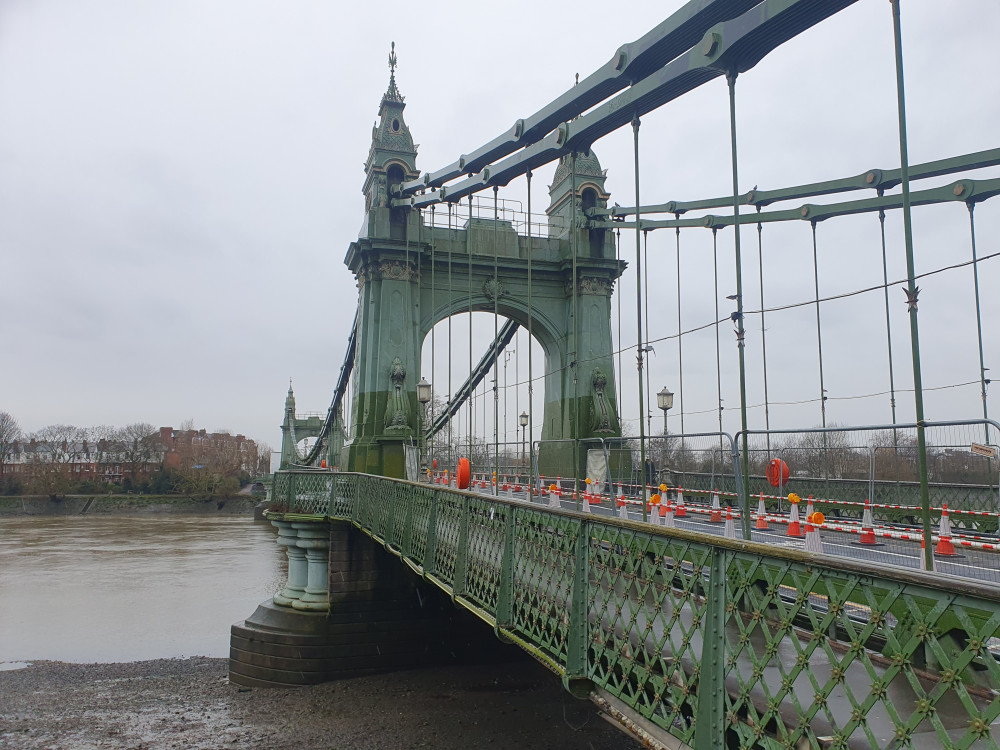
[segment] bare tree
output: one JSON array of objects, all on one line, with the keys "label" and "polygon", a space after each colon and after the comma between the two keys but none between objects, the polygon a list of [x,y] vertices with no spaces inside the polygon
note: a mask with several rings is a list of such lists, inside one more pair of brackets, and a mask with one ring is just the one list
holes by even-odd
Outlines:
[{"label": "bare tree", "polygon": [[55,499],[67,493],[73,482],[72,469],[87,448],[87,433],[85,429],[70,425],[56,424],[46,427],[32,435],[32,451],[29,460],[29,490],[37,494],[43,494]]},{"label": "bare tree", "polygon": [[266,475],[271,473],[270,470],[272,450],[271,446],[265,442],[257,443],[257,460],[256,475]]},{"label": "bare tree", "polygon": [[14,444],[22,439],[22,435],[20,425],[14,417],[9,413],[5,411],[0,411],[0,478],[5,474],[5,466],[9,459],[13,451]]},{"label": "bare tree", "polygon": [[114,438],[114,443],[123,469],[134,483],[139,474],[147,472],[150,465],[156,461],[160,448],[158,431],[151,423],[131,423],[116,431]]}]

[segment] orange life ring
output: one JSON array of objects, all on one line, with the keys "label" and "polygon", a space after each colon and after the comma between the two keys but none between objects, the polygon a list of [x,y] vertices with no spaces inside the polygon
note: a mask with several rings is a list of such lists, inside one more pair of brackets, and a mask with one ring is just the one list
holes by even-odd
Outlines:
[{"label": "orange life ring", "polygon": [[470,485],[471,469],[469,460],[465,457],[460,457],[458,463],[456,470],[457,487],[460,489],[468,489]]},{"label": "orange life ring", "polygon": [[783,460],[775,458],[770,461],[766,470],[766,474],[769,484],[774,487],[781,487],[788,483],[790,472],[788,465]]}]

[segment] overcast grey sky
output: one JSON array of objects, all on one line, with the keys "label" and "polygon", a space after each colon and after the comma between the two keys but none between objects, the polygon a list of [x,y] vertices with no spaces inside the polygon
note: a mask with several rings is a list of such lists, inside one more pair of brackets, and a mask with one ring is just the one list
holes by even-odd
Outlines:
[{"label": "overcast grey sky", "polygon": [[[323,411],[329,403],[356,302],[356,287],[342,260],[362,221],[363,164],[387,75],[388,43],[396,41],[399,83],[422,169],[437,169],[508,128],[605,62],[619,45],[640,37],[682,2],[577,3],[571,16],[557,3],[341,3],[232,0],[0,0],[0,405],[31,431],[53,422],[176,425],[188,418],[209,429],[226,427],[278,446],[283,397],[291,375],[301,409]],[[741,188],[773,188],[899,166],[890,14],[886,0],[864,0],[773,53],[737,82]],[[1000,146],[1000,103],[995,38],[1000,16],[997,0],[903,1],[911,163]],[[727,94],[719,80],[645,118],[642,128],[642,198],[646,203],[721,195],[730,190]],[[887,391],[883,298],[878,292],[822,306],[826,386],[833,398]],[[920,310],[925,387],[978,380],[971,268],[923,279]],[[878,220],[864,215],[819,226],[820,295],[834,294],[881,283]],[[769,389],[774,402],[817,397],[815,310],[805,308],[768,317]],[[810,228],[805,224],[764,229],[767,303],[774,306],[813,297]],[[968,215],[961,203],[914,211],[918,273],[969,259]],[[688,429],[710,429],[715,421],[715,331],[685,337],[684,374]],[[681,234],[685,330],[712,321],[711,232],[692,229]],[[663,232],[650,236],[651,340],[676,332],[674,235]],[[627,128],[595,143],[614,202],[632,205],[631,133]],[[980,267],[987,366],[1000,367],[996,327],[1000,262],[987,260]],[[927,393],[928,418],[974,417],[982,413],[976,385]],[[889,421],[888,398],[830,402],[828,420],[849,423]],[[736,350],[729,325],[721,328],[726,429],[738,430]],[[903,294],[890,291],[898,389],[910,386],[909,344]],[[759,318],[747,319],[748,403],[762,402]],[[676,342],[655,343],[651,390],[677,386]],[[1000,209],[989,203],[976,209],[980,256],[998,251]],[[743,234],[747,308],[758,308],[756,229]],[[772,425],[816,424],[820,412],[816,403],[772,408]],[[899,211],[887,219],[890,280],[905,276]],[[719,233],[720,297],[734,292],[731,231]],[[633,353],[626,356],[626,418],[635,418]],[[626,275],[621,308],[634,311],[634,277]],[[634,316],[625,315],[623,343],[634,344]],[[912,396],[900,395],[900,419],[912,418]],[[501,197],[524,198],[522,179],[501,192]],[[762,409],[750,409],[751,423],[762,424]],[[630,259],[635,239],[622,235]],[[534,184],[549,184],[552,166]],[[996,168],[972,177],[998,177]]]}]

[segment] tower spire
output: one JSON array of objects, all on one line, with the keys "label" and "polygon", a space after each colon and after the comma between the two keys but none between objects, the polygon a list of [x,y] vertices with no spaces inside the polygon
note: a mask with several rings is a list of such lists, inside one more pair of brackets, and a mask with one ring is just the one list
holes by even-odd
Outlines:
[{"label": "tower spire", "polygon": [[395,44],[393,40],[391,43],[391,51],[388,59],[390,70],[390,79],[388,88],[383,98],[383,104],[387,101],[401,103],[405,100],[400,93],[395,80],[394,74],[397,63],[397,59],[395,51]]},{"label": "tower spire", "polygon": [[395,80],[395,71],[399,61],[392,41],[388,61],[390,72],[389,85],[381,100],[378,121],[373,128],[371,148],[365,165],[366,177],[362,191],[366,197],[366,213],[372,209],[389,207],[399,184],[419,176],[415,162],[417,154],[416,148],[403,116],[405,103]]}]

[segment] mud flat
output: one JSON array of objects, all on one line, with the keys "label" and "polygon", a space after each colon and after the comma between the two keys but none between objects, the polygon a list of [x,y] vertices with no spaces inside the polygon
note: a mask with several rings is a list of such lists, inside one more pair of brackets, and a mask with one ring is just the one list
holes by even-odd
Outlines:
[{"label": "mud flat", "polygon": [[528,657],[514,663],[443,667],[360,678],[297,689],[250,689],[228,684],[226,659],[195,657],[126,663],[87,664],[41,661],[19,669],[14,664],[0,665],[0,711],[0,749],[43,750],[198,748],[209,750],[256,748],[271,750],[358,750],[422,748],[465,750],[472,747],[602,750],[634,750],[640,746],[601,718],[590,703],[575,699],[563,690],[556,677]]}]

